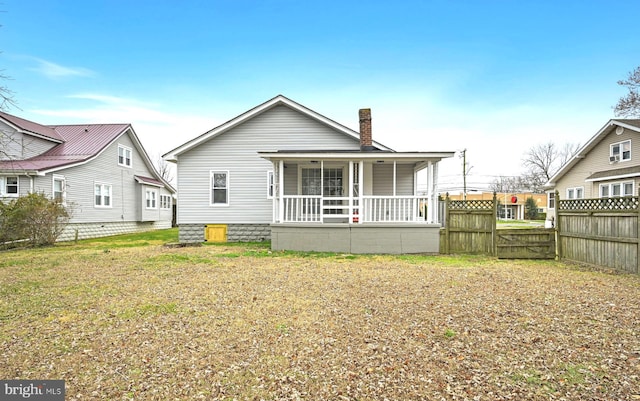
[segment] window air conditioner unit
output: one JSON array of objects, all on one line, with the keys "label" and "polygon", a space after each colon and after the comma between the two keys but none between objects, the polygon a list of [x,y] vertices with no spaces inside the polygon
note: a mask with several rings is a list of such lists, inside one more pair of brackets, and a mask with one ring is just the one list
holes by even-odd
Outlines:
[{"label": "window air conditioner unit", "polygon": [[618,162],[620,160],[620,156],[618,155],[614,155],[616,156],[610,156],[609,160],[611,161],[609,162]]}]

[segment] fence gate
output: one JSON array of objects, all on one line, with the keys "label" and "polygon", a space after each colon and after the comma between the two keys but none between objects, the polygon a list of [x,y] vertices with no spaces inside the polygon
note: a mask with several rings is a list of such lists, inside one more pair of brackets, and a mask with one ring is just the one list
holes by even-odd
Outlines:
[{"label": "fence gate", "polygon": [[497,257],[504,259],[554,259],[556,255],[555,240],[555,230],[552,228],[548,229],[502,229],[496,231],[497,243]]}]

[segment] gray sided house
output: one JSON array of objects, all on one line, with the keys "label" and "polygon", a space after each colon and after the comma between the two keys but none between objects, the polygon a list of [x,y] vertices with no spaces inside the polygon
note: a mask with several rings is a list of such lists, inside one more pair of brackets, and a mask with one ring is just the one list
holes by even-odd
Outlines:
[{"label": "gray sided house", "polygon": [[561,199],[602,198],[632,196],[637,195],[640,181],[640,119],[612,119],[603,127],[583,146],[574,155],[549,181],[546,185],[548,192],[548,218],[554,215],[556,203],[555,190]]},{"label": "gray sided house", "polygon": [[[439,231],[436,188],[438,164],[441,159],[453,156],[454,152],[396,152],[372,139],[370,109],[360,110],[360,134],[280,95],[193,139],[164,155],[165,160],[177,163],[178,194],[177,215],[181,242],[271,240],[273,250],[327,251],[359,253],[437,253],[439,248]],[[418,195],[418,179],[428,187],[426,195]]]},{"label": "gray sided house", "polygon": [[30,193],[42,193],[66,205],[71,214],[70,223],[59,240],[79,239],[171,227],[172,207],[175,190],[157,173],[130,124],[42,125],[0,111],[0,199],[5,202]]}]

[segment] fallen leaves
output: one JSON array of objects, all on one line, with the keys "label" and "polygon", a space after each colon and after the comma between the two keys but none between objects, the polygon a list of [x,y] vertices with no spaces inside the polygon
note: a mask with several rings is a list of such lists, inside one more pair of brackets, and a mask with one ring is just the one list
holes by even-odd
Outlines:
[{"label": "fallen leaves", "polygon": [[575,269],[560,263],[499,260],[480,258],[363,256],[345,259],[344,255],[317,257],[280,255],[246,256],[239,247],[160,248],[117,248],[108,253],[71,247],[63,252],[11,252],[0,270],[0,378],[66,379],[68,400],[233,400],[294,400],[301,399],[382,400],[386,399],[463,400],[581,400],[638,399],[640,364],[639,316],[640,280],[637,276],[607,274]]}]

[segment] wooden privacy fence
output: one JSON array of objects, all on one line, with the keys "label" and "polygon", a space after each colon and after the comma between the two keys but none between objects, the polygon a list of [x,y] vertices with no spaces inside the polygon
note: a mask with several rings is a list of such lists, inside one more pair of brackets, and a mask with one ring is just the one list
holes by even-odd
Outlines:
[{"label": "wooden privacy fence", "polygon": [[640,218],[639,197],[630,197],[587,199],[560,200],[556,191],[558,205],[556,209],[557,251],[559,258],[635,273],[639,273],[639,224]]},{"label": "wooden privacy fence", "polygon": [[511,229],[497,230],[496,235],[497,257],[505,259],[555,259],[556,255],[556,250],[555,233],[554,229],[535,228],[537,229]]},{"label": "wooden privacy fence", "polygon": [[557,258],[615,269],[621,271],[640,274],[640,196],[627,197],[561,200],[556,192],[555,228],[548,229],[496,230],[497,200],[495,194],[492,200],[452,200],[447,196],[444,201],[444,227],[441,231],[440,252],[445,254],[458,253],[488,254],[500,258],[539,258],[550,259]]},{"label": "wooden privacy fence", "polygon": [[455,253],[482,253],[495,255],[495,240],[497,205],[495,193],[492,200],[451,200],[447,194],[445,201],[445,225],[441,237],[441,252],[446,254]]},{"label": "wooden privacy fence", "polygon": [[497,213],[498,203],[495,193],[492,200],[452,200],[447,196],[444,201],[444,228],[441,232],[440,252],[446,254],[459,253],[488,254],[499,258],[554,259],[556,255],[554,229],[525,229],[497,230]]}]

